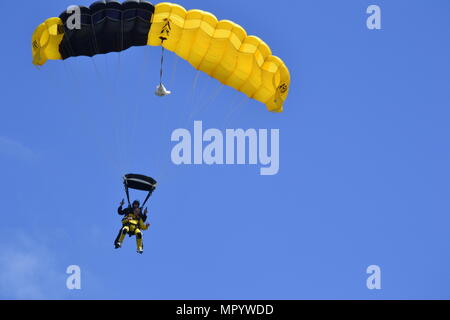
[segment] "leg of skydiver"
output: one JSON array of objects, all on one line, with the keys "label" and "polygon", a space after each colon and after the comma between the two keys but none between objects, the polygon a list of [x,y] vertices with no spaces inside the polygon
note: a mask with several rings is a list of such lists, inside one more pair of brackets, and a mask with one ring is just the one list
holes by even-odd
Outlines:
[{"label": "leg of skydiver", "polygon": [[128,226],[124,226],[121,230],[120,236],[116,244],[116,248],[120,248],[123,241],[126,235],[129,231],[129,227]]},{"label": "leg of skydiver", "polygon": [[136,228],[135,233],[134,231],[136,238],[137,252],[141,254],[143,253],[143,246],[142,233],[140,229]]},{"label": "leg of skydiver", "polygon": [[119,241],[120,237],[122,233],[122,228],[121,228],[118,233],[116,239],[115,237],[114,244],[116,249],[119,248],[120,248]]}]

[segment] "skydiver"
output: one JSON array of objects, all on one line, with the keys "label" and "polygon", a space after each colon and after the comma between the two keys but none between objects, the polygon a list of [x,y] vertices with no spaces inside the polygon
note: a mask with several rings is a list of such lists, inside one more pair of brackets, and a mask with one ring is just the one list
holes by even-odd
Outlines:
[{"label": "skydiver", "polygon": [[[119,215],[126,215],[133,212],[135,208],[140,208],[140,203],[138,200],[134,200],[132,204],[132,206],[129,206],[123,210],[124,200],[123,198],[122,201],[121,201],[117,211]],[[147,220],[147,216],[146,214],[147,210],[145,210],[143,214],[142,212],[142,218],[144,222]]]},{"label": "skydiver", "polygon": [[136,236],[137,252],[141,254],[143,253],[142,230],[148,230],[149,224],[144,224],[147,218],[147,214],[148,212],[147,208],[142,212],[139,201],[135,200],[132,205],[124,209],[122,209],[125,200],[122,200],[119,206],[118,210],[118,214],[126,216],[122,220],[122,227],[119,232],[116,238],[114,243],[116,249],[121,247],[123,241],[126,234],[130,236],[134,235]]}]

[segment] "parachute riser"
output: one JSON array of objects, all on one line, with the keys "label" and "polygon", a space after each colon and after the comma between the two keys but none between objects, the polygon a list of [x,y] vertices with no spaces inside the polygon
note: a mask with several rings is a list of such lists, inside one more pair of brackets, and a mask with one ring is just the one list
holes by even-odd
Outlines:
[{"label": "parachute riser", "polygon": [[127,198],[128,206],[131,207],[131,205],[129,195],[129,191],[128,186],[126,180],[124,180],[124,184],[126,196]]},{"label": "parachute riser", "polygon": [[[150,197],[156,188],[156,181],[151,185],[151,189],[149,190],[147,195],[144,201],[141,206],[141,209],[144,208]],[[124,186],[128,204],[129,207],[131,207],[131,204],[129,194],[129,187],[127,181],[128,181],[124,176]]]},{"label": "parachute riser", "polygon": [[160,72],[160,82],[159,84],[156,88],[155,95],[159,96],[160,97],[166,96],[172,93],[170,92],[172,91],[167,90],[163,84],[162,82],[163,74],[163,68],[164,58],[165,48],[164,48],[161,43],[162,50],[161,53]]},{"label": "parachute riser", "polygon": [[162,46],[161,45],[162,49],[161,56],[160,73],[160,85],[162,85],[163,70],[164,56],[165,48]]},{"label": "parachute riser", "polygon": [[154,190],[154,188],[151,192],[150,190],[146,197],[141,207],[144,208],[147,202],[152,194]]}]

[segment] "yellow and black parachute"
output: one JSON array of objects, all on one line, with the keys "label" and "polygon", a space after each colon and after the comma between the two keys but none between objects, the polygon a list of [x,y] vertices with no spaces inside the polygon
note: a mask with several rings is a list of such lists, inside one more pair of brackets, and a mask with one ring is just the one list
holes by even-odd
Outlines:
[{"label": "yellow and black parachute", "polygon": [[162,46],[188,61],[192,66],[218,80],[223,84],[230,86],[252,98],[266,104],[268,111],[279,112],[283,111],[283,104],[288,94],[290,83],[290,74],[284,62],[272,53],[268,45],[256,36],[249,36],[242,27],[229,20],[218,20],[213,14],[199,10],[186,10],[180,5],[169,3],[160,3],[156,5],[140,0],[128,0],[122,3],[112,0],[94,2],[89,8],[80,6],[81,28],[70,28],[67,22],[71,17],[70,13],[64,12],[57,18],[49,18],[37,27],[32,36],[32,48],[33,64],[41,66],[48,60],[57,60],[80,56],[90,56],[112,52],[119,52],[134,46]]}]

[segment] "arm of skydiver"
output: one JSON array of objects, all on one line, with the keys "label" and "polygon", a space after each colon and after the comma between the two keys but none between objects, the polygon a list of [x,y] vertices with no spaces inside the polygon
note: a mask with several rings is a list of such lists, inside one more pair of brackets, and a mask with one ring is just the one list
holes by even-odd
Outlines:
[{"label": "arm of skydiver", "polygon": [[119,215],[123,215],[125,214],[127,210],[125,209],[124,211],[123,208],[122,209],[124,202],[124,201],[122,198],[122,200],[117,210],[117,211]]},{"label": "arm of skydiver", "polygon": [[142,219],[142,217],[139,221],[139,228],[142,230],[146,230],[148,229],[150,225],[149,223],[145,224],[144,223]]},{"label": "arm of skydiver", "polygon": [[146,207],[142,212],[141,215],[141,217],[144,223],[145,223],[147,219],[147,215],[148,211]]}]

